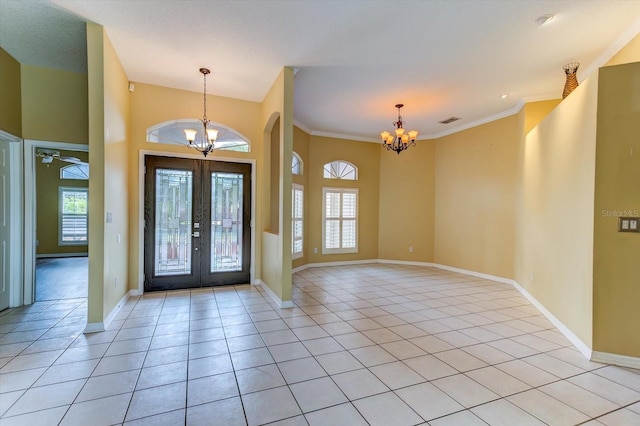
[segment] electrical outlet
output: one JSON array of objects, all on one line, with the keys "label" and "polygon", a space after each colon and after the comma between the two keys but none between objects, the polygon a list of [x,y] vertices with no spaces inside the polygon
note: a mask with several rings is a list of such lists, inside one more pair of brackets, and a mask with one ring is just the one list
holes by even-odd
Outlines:
[{"label": "electrical outlet", "polygon": [[318,253],[318,249],[316,246],[313,250],[314,254],[317,254]]},{"label": "electrical outlet", "polygon": [[408,253],[413,253],[413,246],[409,246],[408,251],[410,252]]}]

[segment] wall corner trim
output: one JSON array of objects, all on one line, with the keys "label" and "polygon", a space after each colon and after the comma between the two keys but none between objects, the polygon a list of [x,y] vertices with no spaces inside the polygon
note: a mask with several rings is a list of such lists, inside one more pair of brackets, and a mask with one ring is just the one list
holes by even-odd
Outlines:
[{"label": "wall corner trim", "polygon": [[278,306],[281,309],[286,309],[294,307],[292,300],[284,301],[278,297],[261,279],[256,279],[255,281],[257,285],[259,285],[269,296]]},{"label": "wall corner trim", "polygon": [[636,369],[640,369],[640,358],[603,352],[593,351],[590,361],[597,362],[607,364],[613,364],[618,366],[632,368]]}]

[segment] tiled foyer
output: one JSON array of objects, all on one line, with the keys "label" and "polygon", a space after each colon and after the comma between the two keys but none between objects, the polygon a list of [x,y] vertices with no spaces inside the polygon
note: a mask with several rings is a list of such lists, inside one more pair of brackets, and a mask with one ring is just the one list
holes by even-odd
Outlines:
[{"label": "tiled foyer", "polygon": [[278,309],[260,289],[247,285],[199,290],[156,293],[130,299],[106,332],[82,335],[86,320],[86,299],[48,301],[0,313],[0,425],[234,425],[483,425],[640,425],[640,371],[590,363],[512,286],[432,268],[373,264],[308,269],[294,275],[294,309]]}]

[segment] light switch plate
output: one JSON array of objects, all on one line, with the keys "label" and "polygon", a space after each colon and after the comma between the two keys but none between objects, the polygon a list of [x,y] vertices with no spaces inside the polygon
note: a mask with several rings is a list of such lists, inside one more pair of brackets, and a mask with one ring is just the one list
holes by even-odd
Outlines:
[{"label": "light switch plate", "polygon": [[640,233],[640,218],[636,217],[619,217],[618,232],[631,232]]}]

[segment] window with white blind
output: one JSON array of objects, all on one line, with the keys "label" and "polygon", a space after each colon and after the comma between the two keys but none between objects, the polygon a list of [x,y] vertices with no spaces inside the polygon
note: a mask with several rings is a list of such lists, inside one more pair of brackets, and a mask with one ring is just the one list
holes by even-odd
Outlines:
[{"label": "window with white blind", "polygon": [[88,241],[88,188],[59,187],[59,207],[60,211],[59,224],[59,245],[87,245]]},{"label": "window with white blind", "polygon": [[292,258],[295,259],[303,257],[303,225],[304,203],[304,186],[297,184],[293,184],[292,191]]},{"label": "window with white blind", "polygon": [[322,250],[323,254],[351,253],[358,253],[357,223],[358,217],[358,188],[332,188],[324,187],[323,192],[323,246]]}]

